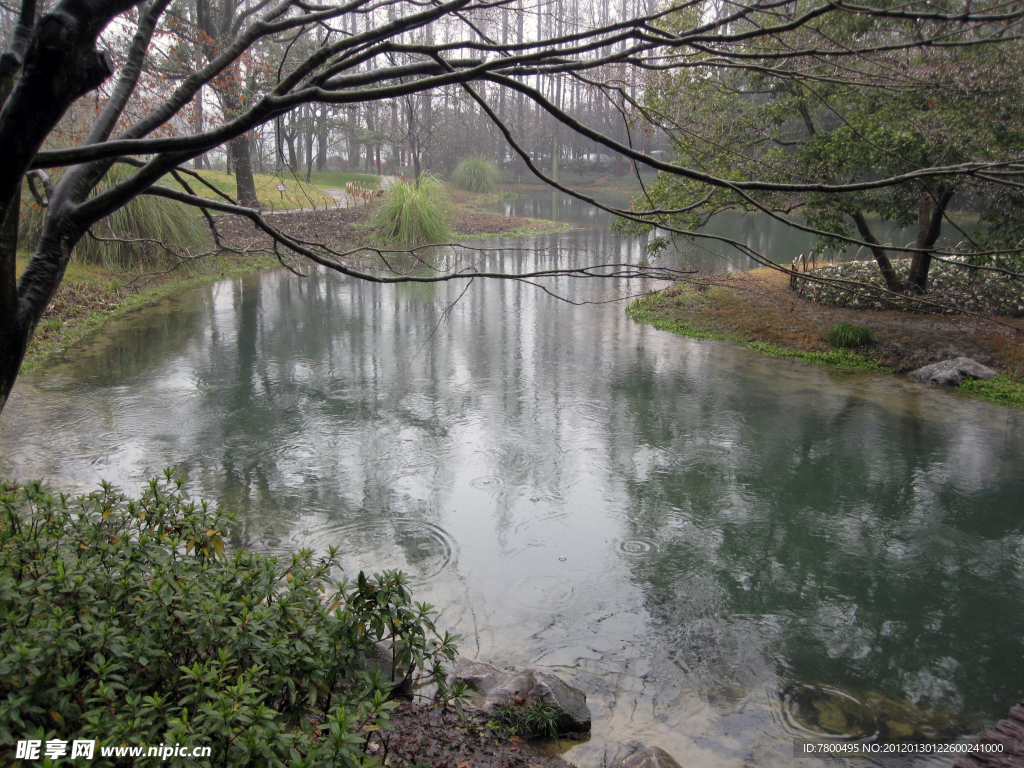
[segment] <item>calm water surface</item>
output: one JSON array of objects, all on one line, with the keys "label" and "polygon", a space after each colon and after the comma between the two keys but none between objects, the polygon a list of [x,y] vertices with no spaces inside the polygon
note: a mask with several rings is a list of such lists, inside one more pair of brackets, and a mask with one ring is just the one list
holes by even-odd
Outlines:
[{"label": "calm water surface", "polygon": [[[585,768],[612,761],[637,742],[661,745],[688,766],[791,766],[794,737],[837,732],[860,738],[953,737],[978,731],[1024,695],[1024,421],[1023,414],[881,376],[836,374],[725,344],[686,340],[632,322],[619,304],[571,306],[525,284],[477,282],[447,314],[462,285],[379,287],[316,272],[305,279],[275,272],[203,287],[116,322],[98,339],[20,381],[0,421],[0,453],[10,473],[83,489],[104,478],[132,489],[167,465],[188,473],[193,490],[242,513],[232,543],[286,554],[300,547],[342,547],[347,572],[400,566],[412,575],[417,597],[440,607],[443,627],[462,633],[464,654],[501,664],[550,666],[587,693],[595,718],[593,739],[573,748],[568,757]],[[565,264],[573,247],[639,258],[639,247],[595,227],[531,242],[540,251],[491,253],[492,267]],[[623,294],[623,286],[592,282],[556,286],[576,299],[607,300]]]}]

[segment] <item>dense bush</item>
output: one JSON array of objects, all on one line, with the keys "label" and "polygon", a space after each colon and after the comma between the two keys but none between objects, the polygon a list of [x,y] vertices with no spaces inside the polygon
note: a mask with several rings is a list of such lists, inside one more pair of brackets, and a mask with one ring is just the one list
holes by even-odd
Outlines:
[{"label": "dense bush", "polygon": [[[149,195],[141,195],[90,228],[95,237],[86,234],[76,246],[73,253],[74,259],[112,269],[158,266],[173,262],[185,252],[201,248],[210,240],[208,229],[197,211],[173,200]],[[33,247],[40,234],[44,212],[29,193],[24,192],[18,240],[23,239]],[[135,170],[127,165],[115,164],[97,187],[97,194],[130,176]]]},{"label": "dense bush", "polygon": [[[929,270],[928,291],[921,299],[950,305],[951,312],[964,311],[990,315],[1024,316],[1024,280],[1002,272],[972,268],[961,258],[947,262],[933,261]],[[861,309],[918,309],[921,305],[915,296],[901,297],[887,294],[876,263],[872,261],[859,261],[834,264],[817,268],[811,273],[820,277],[864,284],[856,293],[849,291],[846,283],[826,284],[816,283],[801,277],[796,278],[796,289],[798,293],[823,305]],[[909,260],[894,261],[894,267],[902,278],[906,278],[909,267]]]},{"label": "dense bush", "polygon": [[377,235],[383,242],[404,245],[445,242],[451,235],[448,223],[448,201],[443,184],[428,174],[423,174],[417,186],[399,182],[392,184],[385,194],[382,203],[378,208],[374,217],[374,228]]},{"label": "dense bush", "polygon": [[456,167],[452,174],[451,183],[456,187],[463,190],[478,193],[490,193],[494,192],[500,179],[499,171],[492,163],[479,156],[472,156],[462,160]]},{"label": "dense bush", "polygon": [[[420,670],[443,685],[440,660],[454,658],[453,638],[435,633],[429,606],[412,603],[400,573],[392,572],[348,582],[331,581],[335,552],[316,563],[307,549],[286,561],[247,551],[225,552],[224,539],[233,518],[203,503],[193,503],[168,472],[167,481],[152,481],[139,500],[131,501],[109,486],[75,501],[36,485],[0,484],[0,744],[5,751],[20,739],[96,740],[102,746],[175,744],[211,747],[210,759],[167,759],[167,765],[373,765],[376,759],[363,753],[364,733],[386,723],[391,684],[369,660],[388,647],[396,667]],[[94,765],[111,765],[120,762],[96,749]]]}]

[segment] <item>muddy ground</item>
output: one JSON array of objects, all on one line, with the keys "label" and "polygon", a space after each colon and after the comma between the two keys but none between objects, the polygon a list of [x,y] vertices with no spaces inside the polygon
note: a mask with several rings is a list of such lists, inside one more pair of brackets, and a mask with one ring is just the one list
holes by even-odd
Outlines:
[{"label": "muddy ground", "polygon": [[831,308],[802,298],[789,289],[788,276],[771,269],[758,269],[750,272],[708,276],[694,281],[711,287],[694,290],[691,284],[683,283],[669,292],[675,294],[675,300],[660,305],[656,312],[660,318],[688,324],[704,332],[738,337],[746,341],[763,341],[780,347],[822,352],[831,348],[823,337],[835,323],[842,321],[870,327],[876,343],[858,352],[864,357],[903,373],[933,362],[959,356],[970,357],[1015,380],[1024,379],[1024,318],[997,317],[988,319],[964,316],[943,316],[900,311],[883,311]]},{"label": "muddy ground", "polygon": [[468,712],[463,719],[451,708],[425,707],[403,702],[400,707],[390,713],[393,729],[374,732],[368,740],[367,751],[389,765],[404,768],[408,766],[429,766],[433,768],[575,768],[559,757],[542,756],[536,747],[500,736],[487,726],[485,717]]}]

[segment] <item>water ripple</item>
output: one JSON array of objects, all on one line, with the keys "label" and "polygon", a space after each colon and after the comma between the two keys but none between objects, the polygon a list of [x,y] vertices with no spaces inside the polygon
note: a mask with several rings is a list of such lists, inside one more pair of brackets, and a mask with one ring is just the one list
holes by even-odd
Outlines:
[{"label": "water ripple", "polygon": [[346,524],[328,524],[305,531],[294,539],[298,546],[308,547],[324,554],[331,546],[339,548],[343,567],[347,575],[352,576],[360,570],[377,572],[387,569],[400,569],[408,576],[411,584],[423,584],[436,578],[456,565],[458,548],[452,537],[442,528],[432,523],[410,518],[367,520]]}]

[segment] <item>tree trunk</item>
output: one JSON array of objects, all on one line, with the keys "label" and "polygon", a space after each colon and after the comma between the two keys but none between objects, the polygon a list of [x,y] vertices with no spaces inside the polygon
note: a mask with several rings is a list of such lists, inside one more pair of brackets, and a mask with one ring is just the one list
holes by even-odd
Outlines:
[{"label": "tree trunk", "polygon": [[945,211],[953,195],[953,191],[939,191],[934,198],[931,194],[927,194],[922,198],[919,208],[918,234],[915,251],[912,258],[907,284],[907,288],[914,293],[922,294],[926,292],[928,275],[934,247],[940,233]]},{"label": "tree trunk", "polygon": [[237,197],[239,204],[251,208],[259,208],[259,203],[256,193],[251,165],[251,139],[248,133],[239,136],[230,142],[229,146],[230,152],[233,157],[235,169]]},{"label": "tree trunk", "polygon": [[906,289],[903,281],[899,279],[884,249],[872,232],[862,212],[857,211],[850,215],[856,225],[861,238],[868,243],[871,251],[878,265],[888,290],[895,292],[901,292]]},{"label": "tree trunk", "polygon": [[285,164],[284,153],[283,120],[279,115],[274,121],[275,130],[276,172],[279,173],[283,170]]},{"label": "tree trunk", "polygon": [[16,257],[18,241],[18,224],[20,205],[20,189],[15,191],[15,197],[8,209],[8,214],[0,227],[0,326],[6,330],[0,334],[0,411],[2,411],[13,386],[26,350],[29,337],[19,325],[18,308]]},{"label": "tree trunk", "polygon": [[287,134],[286,136],[288,147],[288,157],[289,155],[288,166],[292,173],[296,173],[299,168],[295,145],[296,139],[296,134]]},{"label": "tree trunk", "polygon": [[[204,130],[204,117],[203,90],[201,87],[197,92],[195,99],[196,109],[195,134],[201,134]],[[202,170],[205,157],[205,153],[195,156],[193,163],[194,170]]]},{"label": "tree trunk", "polygon": [[317,133],[317,151],[316,168],[320,173],[326,169],[328,157],[328,141],[329,123],[327,111],[327,107],[325,105],[321,110],[321,116]]}]

